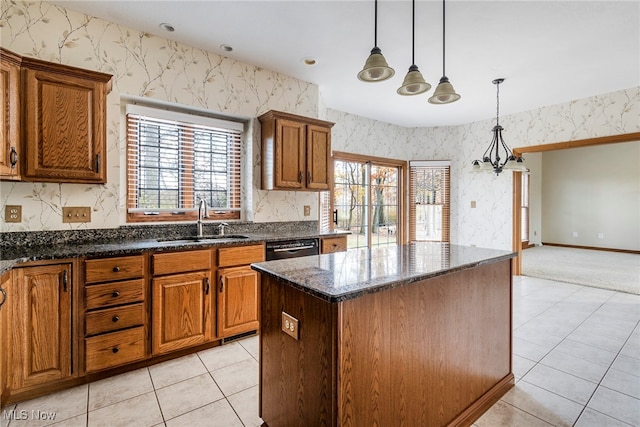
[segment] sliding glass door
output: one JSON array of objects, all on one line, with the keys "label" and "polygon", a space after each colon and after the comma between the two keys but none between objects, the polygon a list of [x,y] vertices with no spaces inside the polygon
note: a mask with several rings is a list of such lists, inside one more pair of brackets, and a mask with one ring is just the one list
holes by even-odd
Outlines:
[{"label": "sliding glass door", "polygon": [[348,248],[396,245],[402,241],[401,205],[403,162],[384,159],[377,159],[344,153],[334,153],[333,221],[335,229],[350,231],[348,238]]}]

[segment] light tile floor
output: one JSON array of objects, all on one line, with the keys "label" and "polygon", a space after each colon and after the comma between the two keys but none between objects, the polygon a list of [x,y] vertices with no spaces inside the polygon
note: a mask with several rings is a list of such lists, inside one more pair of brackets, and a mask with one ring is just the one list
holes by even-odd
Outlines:
[{"label": "light tile floor", "polygon": [[[513,362],[517,385],[473,425],[477,427],[510,427],[561,426],[592,427],[640,426],[640,296],[527,277],[514,277],[514,349]],[[251,337],[177,359],[4,408],[0,423],[1,427],[44,426],[192,426],[259,426],[261,422],[257,415],[258,337]],[[45,420],[51,412],[55,414],[55,420]],[[22,419],[7,420],[10,414]]]}]

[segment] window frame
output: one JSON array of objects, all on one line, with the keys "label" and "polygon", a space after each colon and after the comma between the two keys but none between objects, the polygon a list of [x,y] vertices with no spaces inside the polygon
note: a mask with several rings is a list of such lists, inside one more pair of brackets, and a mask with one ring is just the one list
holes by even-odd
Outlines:
[{"label": "window frame", "polygon": [[[246,132],[244,122],[202,115],[190,110],[143,105],[136,103],[128,103],[125,109],[125,149],[126,169],[125,174],[126,202],[126,223],[177,222],[196,221],[198,216],[198,210],[195,204],[195,194],[193,177],[194,167],[194,138],[179,141],[184,144],[180,149],[189,148],[191,159],[180,166],[191,165],[182,172],[187,179],[186,187],[182,176],[179,180],[180,193],[185,194],[181,200],[185,206],[189,203],[193,203],[194,207],[190,208],[185,207],[172,209],[160,208],[140,208],[136,207],[137,195],[137,182],[132,180],[133,176],[137,178],[137,157],[139,152],[137,148],[138,140],[133,138],[129,135],[130,115],[144,116],[161,121],[176,122],[175,126],[193,134],[197,126],[205,126],[234,132],[238,134],[238,144],[231,149],[238,149],[236,159],[239,164],[231,166],[227,163],[227,168],[234,168],[233,172],[227,171],[227,179],[230,173],[237,174],[236,179],[237,187],[231,190],[231,198],[238,201],[238,206],[224,208],[208,206],[209,220],[241,220],[243,209],[242,187],[244,179],[242,175],[244,169],[242,160],[244,156],[242,144]],[[133,149],[136,153],[134,159]]]},{"label": "window frame", "polygon": [[441,223],[441,238],[440,242],[450,243],[451,211],[451,161],[447,160],[417,160],[409,162],[409,222],[409,241],[437,241],[435,240],[416,240],[416,211],[415,207],[416,191],[414,187],[414,180],[413,175],[415,169],[446,169],[446,187],[443,192],[443,203],[430,203],[430,205],[438,205],[442,206]]}]

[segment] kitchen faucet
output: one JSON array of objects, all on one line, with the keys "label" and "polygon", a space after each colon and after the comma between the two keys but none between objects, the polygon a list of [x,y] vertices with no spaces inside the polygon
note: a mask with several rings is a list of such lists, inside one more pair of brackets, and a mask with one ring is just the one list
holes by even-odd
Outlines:
[{"label": "kitchen faucet", "polygon": [[220,236],[224,236],[225,234],[225,227],[229,226],[229,224],[224,222],[223,222],[218,225],[218,233]]},{"label": "kitchen faucet", "polygon": [[205,218],[209,218],[208,210],[206,200],[205,198],[200,198],[199,201],[198,213],[197,224],[197,237],[199,238],[203,237],[203,224],[202,220]]}]

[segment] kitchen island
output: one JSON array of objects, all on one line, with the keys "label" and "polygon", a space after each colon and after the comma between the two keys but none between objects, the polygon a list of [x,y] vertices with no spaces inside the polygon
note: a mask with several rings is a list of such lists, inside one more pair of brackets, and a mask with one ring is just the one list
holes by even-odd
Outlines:
[{"label": "kitchen island", "polygon": [[301,425],[308,426],[469,426],[514,384],[511,359],[512,321],[511,260],[516,254],[510,252],[437,243],[413,243],[396,247],[351,250],[347,252],[252,264],[252,268],[261,272],[260,415],[268,427]]}]

